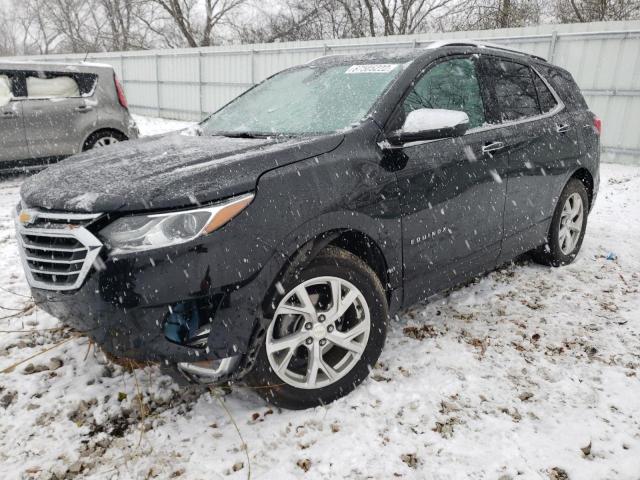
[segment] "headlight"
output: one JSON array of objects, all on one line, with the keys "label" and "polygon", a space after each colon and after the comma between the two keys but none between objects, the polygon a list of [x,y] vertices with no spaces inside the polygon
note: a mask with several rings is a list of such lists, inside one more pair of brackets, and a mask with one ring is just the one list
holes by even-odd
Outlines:
[{"label": "headlight", "polygon": [[212,206],[186,211],[124,217],[118,219],[100,231],[99,235],[113,254],[154,249],[184,243],[217,230],[237,215],[249,205],[254,198],[254,194],[247,194]]}]

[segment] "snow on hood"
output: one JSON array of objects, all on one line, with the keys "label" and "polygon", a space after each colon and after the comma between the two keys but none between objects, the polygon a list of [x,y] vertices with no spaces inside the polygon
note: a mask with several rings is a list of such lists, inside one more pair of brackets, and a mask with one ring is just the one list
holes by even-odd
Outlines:
[{"label": "snow on hood", "polygon": [[22,184],[21,193],[23,204],[29,207],[72,212],[121,212],[184,207],[195,204],[208,202],[253,190],[261,174],[277,167],[325,153],[338,146],[344,136],[340,135],[287,140],[214,137],[193,137],[175,134],[132,141],[79,154],[55,165],[28,179]]}]

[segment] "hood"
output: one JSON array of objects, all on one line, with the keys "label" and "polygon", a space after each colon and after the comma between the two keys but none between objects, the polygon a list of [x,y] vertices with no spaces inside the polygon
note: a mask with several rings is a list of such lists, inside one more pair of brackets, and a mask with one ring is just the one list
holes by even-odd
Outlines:
[{"label": "hood", "polygon": [[26,180],[21,187],[21,198],[26,207],[73,212],[122,212],[185,207],[215,200],[254,190],[259,176],[268,170],[325,153],[337,147],[343,139],[343,134],[299,139],[252,139],[198,136],[189,136],[179,133],[152,137],[85,152],[61,162]]}]

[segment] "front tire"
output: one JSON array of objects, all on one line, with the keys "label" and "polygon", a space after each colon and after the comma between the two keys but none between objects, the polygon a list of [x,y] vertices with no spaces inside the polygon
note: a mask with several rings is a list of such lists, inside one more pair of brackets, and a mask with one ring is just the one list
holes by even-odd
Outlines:
[{"label": "front tire", "polygon": [[378,359],[385,342],[388,316],[388,307],[383,287],[378,277],[368,265],[348,251],[335,247],[326,247],[300,275],[283,285],[285,293],[276,300],[277,306],[252,370],[246,379],[262,397],[274,405],[289,409],[303,409],[329,403],[351,392],[366,378]]},{"label": "front tire", "polygon": [[552,220],[546,244],[533,251],[533,259],[539,263],[556,267],[569,264],[573,262],[580,250],[586,230],[589,207],[589,198],[584,184],[576,179],[571,179],[565,187],[559,198]]}]

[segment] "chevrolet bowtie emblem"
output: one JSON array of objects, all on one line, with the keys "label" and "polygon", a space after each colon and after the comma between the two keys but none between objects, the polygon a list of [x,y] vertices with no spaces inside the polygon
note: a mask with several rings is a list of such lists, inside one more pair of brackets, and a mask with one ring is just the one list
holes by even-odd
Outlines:
[{"label": "chevrolet bowtie emblem", "polygon": [[23,225],[28,225],[34,222],[35,218],[32,214],[27,211],[21,211],[21,212],[18,218],[20,223]]}]

